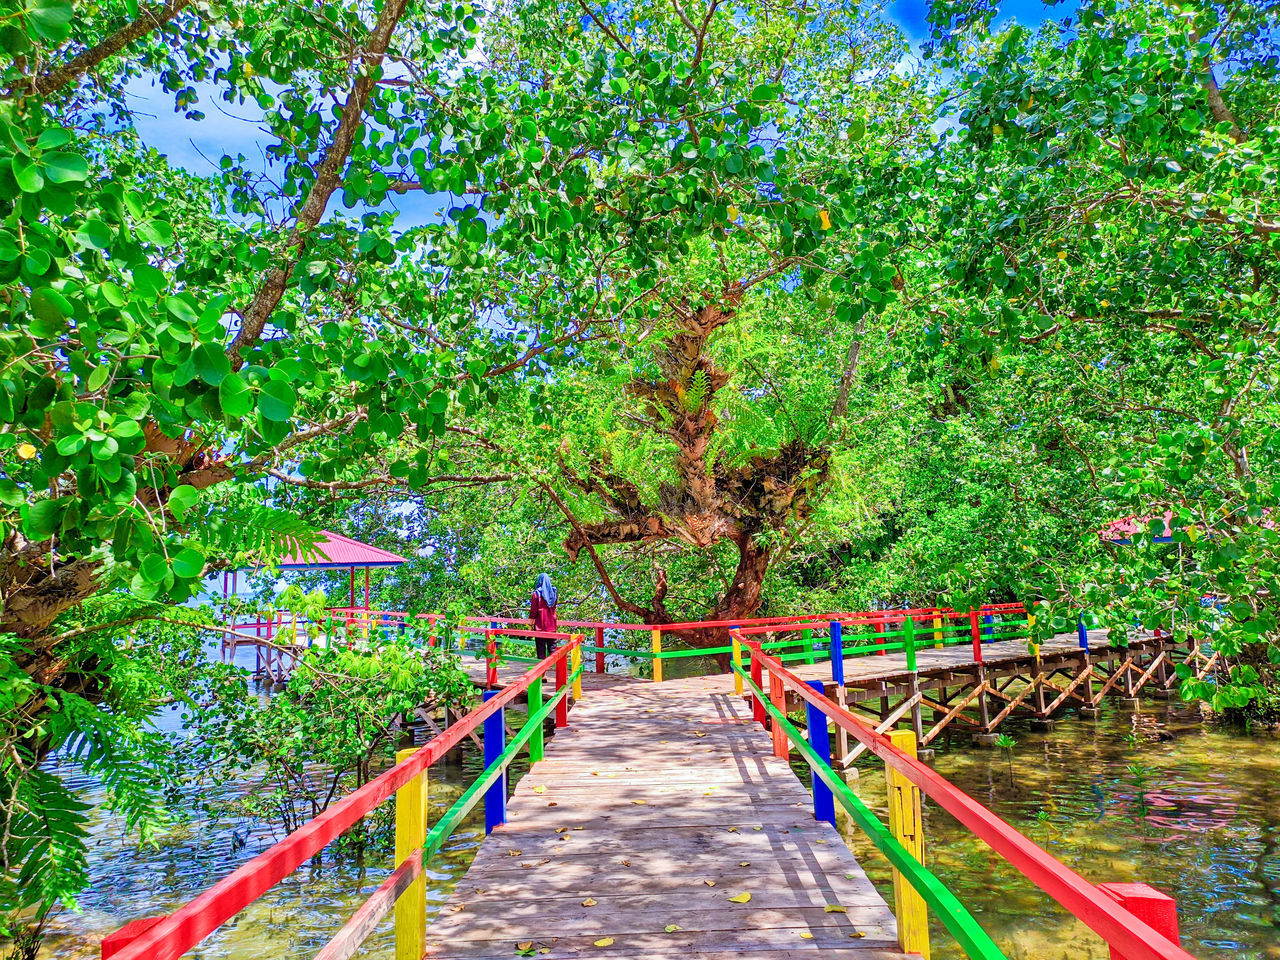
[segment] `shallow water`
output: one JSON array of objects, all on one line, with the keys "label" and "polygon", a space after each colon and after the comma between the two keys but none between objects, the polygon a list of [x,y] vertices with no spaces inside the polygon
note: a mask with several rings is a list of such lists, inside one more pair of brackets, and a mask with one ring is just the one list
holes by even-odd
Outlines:
[{"label": "shallow water", "polygon": [[[962,736],[940,746],[934,768],[1090,881],[1148,882],[1176,899],[1184,948],[1202,960],[1273,960],[1280,957],[1280,738],[1273,734],[1248,735],[1201,721],[1197,710],[1182,704],[1149,701],[1135,714],[1109,705],[1098,723],[1066,718],[1050,733],[1031,732],[1025,724],[1006,724],[1001,730],[1018,740],[1010,753],[972,748]],[[1012,960],[1101,960],[1108,955],[1104,943],[939,808],[926,804],[926,859]],[[856,829],[844,823],[843,831],[880,890],[891,891],[887,863]],[[859,795],[885,819],[883,766],[875,760],[860,764]],[[931,928],[935,959],[942,960],[965,956],[934,917]]]},{"label": "shallow water", "polygon": [[[935,768],[1093,882],[1144,880],[1176,897],[1185,946],[1201,960],[1280,960],[1280,737],[1245,735],[1204,723],[1186,706],[1152,702],[1137,714],[1108,709],[1097,723],[1066,719],[1052,733],[1034,733],[1014,723],[1001,728],[1019,741],[1011,754],[971,748],[963,738],[941,743]],[[245,824],[196,820],[167,830],[156,849],[139,849],[113,815],[94,814],[91,862],[92,886],[81,898],[82,913],[64,913],[53,923],[44,956],[96,957],[99,938],[130,920],[170,912],[271,844],[275,838],[263,825],[254,826],[244,847],[233,852],[233,828],[243,834]],[[943,812],[926,804],[927,864],[950,885],[1012,960],[1103,960],[1106,946]],[[362,860],[328,858],[300,869],[190,954],[210,960],[247,960],[269,955],[280,960],[309,960],[390,872],[392,856],[389,852],[368,855]],[[478,808],[427,868],[429,904],[442,904],[483,838],[483,813]],[[429,779],[430,816],[434,823],[481,769],[474,751],[460,764],[434,768]],[[858,832],[844,823],[846,837],[886,897],[892,896],[887,863]],[[854,787],[883,818],[884,778],[878,760],[864,758]],[[386,960],[394,953],[390,917],[385,919],[359,956]],[[933,944],[937,960],[964,956],[934,918]],[[101,787],[81,781],[84,797],[100,802]],[[1150,772],[1127,769],[1138,761]]]}]

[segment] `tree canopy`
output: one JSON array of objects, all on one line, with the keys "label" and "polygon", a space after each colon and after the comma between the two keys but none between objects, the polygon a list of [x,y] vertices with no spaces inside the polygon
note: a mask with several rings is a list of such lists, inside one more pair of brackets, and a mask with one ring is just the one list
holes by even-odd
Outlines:
[{"label": "tree canopy", "polygon": [[[557,0],[350,4],[9,0],[0,28],[0,677],[4,719],[0,813],[4,907],[20,908],[74,896],[80,836],[75,802],[39,766],[56,749],[118,777],[117,795],[142,821],[158,806],[151,711],[201,665],[176,638],[212,621],[187,607],[206,577],[308,545],[323,524],[429,549],[384,584],[395,607],[470,613],[518,608],[538,568],[552,570],[572,608],[653,623],[901,603],[1023,599],[1047,632],[1084,617],[1123,630],[1136,619],[1209,639],[1231,669],[1218,683],[1183,686],[1220,709],[1280,710],[1277,633],[1277,255],[1280,251],[1280,91],[1273,2],[1085,2],[1040,25],[1011,23],[990,0],[933,2],[930,39],[917,50],[877,5]],[[251,116],[262,150],[181,168],[141,137],[135,90],[152,83],[190,123],[214,109]],[[1099,537],[1106,523],[1131,516],[1144,528],[1125,545]],[[128,642],[154,636],[145,657]]]}]

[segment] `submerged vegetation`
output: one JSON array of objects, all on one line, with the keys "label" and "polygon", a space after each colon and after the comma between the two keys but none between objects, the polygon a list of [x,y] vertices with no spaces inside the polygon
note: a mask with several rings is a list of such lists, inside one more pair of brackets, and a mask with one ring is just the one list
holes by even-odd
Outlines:
[{"label": "submerged vegetation", "polygon": [[[186,701],[208,764],[262,765],[274,790],[255,799],[287,828],[363,777],[394,748],[397,719],[420,703],[462,696],[455,664],[412,644],[310,655],[286,694],[259,711],[239,678],[206,661],[202,645],[222,613],[189,605],[210,574],[274,562],[333,525],[414,556],[376,584],[395,608],[461,614],[518,610],[535,567],[555,573],[566,610],[660,623],[894,603],[1024,600],[1046,634],[1086,619],[1121,632],[1136,621],[1204,639],[1227,669],[1181,690],[1243,720],[1280,718],[1278,587],[1280,88],[1274,2],[1085,2],[1036,27],[1012,23],[986,0],[937,0],[921,48],[877,5],[569,1],[310,3],[10,1],[0,19],[0,808],[0,914],[13,917],[72,900],[85,883],[84,806],[41,765],[56,751],[102,779],[131,831],[161,824],[178,754],[150,718],[168,700]],[[152,82],[188,125],[213,110],[250,118],[259,148],[183,167],[145,139],[134,92]]]}]

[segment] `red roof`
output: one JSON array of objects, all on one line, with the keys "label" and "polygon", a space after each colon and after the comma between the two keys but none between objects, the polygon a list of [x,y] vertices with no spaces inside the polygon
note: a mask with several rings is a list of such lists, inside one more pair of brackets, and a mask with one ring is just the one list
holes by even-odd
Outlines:
[{"label": "red roof", "polygon": [[[1155,519],[1154,515],[1140,517],[1135,515],[1119,519],[1106,524],[1099,532],[1100,537],[1103,541],[1124,543],[1128,541],[1139,531],[1148,532],[1150,528],[1150,522]],[[1155,536],[1166,538],[1172,537],[1172,531],[1170,525],[1172,517],[1172,509],[1164,512],[1164,530]]]},{"label": "red roof", "polygon": [[299,554],[288,554],[276,564],[281,569],[299,570],[356,567],[390,567],[407,563],[406,559],[388,551],[348,538],[327,530],[322,530],[314,548]]}]

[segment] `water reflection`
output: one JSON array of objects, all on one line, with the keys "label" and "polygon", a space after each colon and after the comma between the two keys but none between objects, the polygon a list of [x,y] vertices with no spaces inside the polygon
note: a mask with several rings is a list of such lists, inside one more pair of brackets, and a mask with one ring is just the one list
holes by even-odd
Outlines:
[{"label": "water reflection", "polygon": [[[941,744],[935,768],[1089,880],[1148,882],[1177,899],[1184,948],[1203,960],[1272,960],[1280,957],[1280,738],[1272,734],[1245,735],[1201,722],[1198,713],[1185,705],[1152,703],[1136,714],[1109,708],[1094,724],[1069,718],[1048,734],[1014,724],[1001,728],[1019,741],[1010,756],[971,748],[961,739]],[[1104,944],[937,807],[926,809],[928,864],[959,896],[1012,960],[1103,960],[1108,954]],[[846,825],[845,834],[883,892],[890,893],[888,866],[863,837]],[[879,762],[866,762],[855,785],[863,799],[884,813],[884,778]],[[934,957],[943,960],[964,956],[935,920]]]}]

